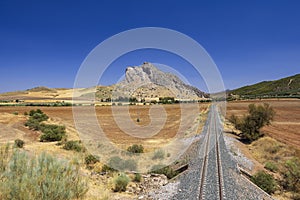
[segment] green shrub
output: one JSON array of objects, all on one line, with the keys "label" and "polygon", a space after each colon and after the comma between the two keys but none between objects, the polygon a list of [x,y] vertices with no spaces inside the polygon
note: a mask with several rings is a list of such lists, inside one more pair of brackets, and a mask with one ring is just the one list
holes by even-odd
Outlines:
[{"label": "green shrub", "polygon": [[100,161],[99,160],[96,156],[95,156],[91,154],[90,154],[86,156],[85,159],[85,164],[87,165],[94,164]]},{"label": "green shrub", "polygon": [[1,180],[0,189],[1,199],[18,199],[22,200],[31,199],[45,199],[49,200],[64,199],[75,199],[82,198],[87,191],[87,184],[80,175],[79,170],[79,164],[73,162],[71,163],[56,159],[50,155],[42,154],[37,157],[30,157],[24,152],[14,151],[3,173],[1,173],[0,180]]},{"label": "green shrub", "polygon": [[[31,110],[29,113],[29,119],[25,122],[25,126],[27,126],[30,128],[28,129],[35,130],[40,130],[41,127],[40,124],[42,121],[46,121],[49,117],[45,114],[39,109],[35,110]],[[26,112],[25,112],[24,115],[28,113]]]},{"label": "green shrub", "polygon": [[161,149],[155,151],[153,156],[152,159],[154,160],[159,159],[160,160],[164,159],[165,155],[165,152]]},{"label": "green shrub", "polygon": [[45,121],[48,120],[49,117],[39,109],[35,110],[31,110],[29,113],[30,118],[31,118],[38,121],[39,122]]},{"label": "green shrub", "polygon": [[42,142],[46,142],[59,141],[64,137],[66,132],[65,131],[65,126],[56,125],[50,124],[42,124],[41,123],[40,128],[43,133],[40,138],[41,143]]},{"label": "green shrub", "polygon": [[144,147],[141,145],[134,144],[134,145],[128,147],[127,150],[128,152],[133,153],[143,153],[144,151]]},{"label": "green shrub", "polygon": [[285,162],[286,171],[284,173],[284,179],[286,182],[286,186],[285,187],[289,190],[295,192],[299,192],[300,190],[300,159],[296,157],[293,157],[293,158]]},{"label": "green shrub", "polygon": [[102,166],[102,167],[101,171],[104,172],[115,172],[117,171],[113,168],[105,164]]},{"label": "green shrub", "polygon": [[68,141],[64,144],[63,149],[68,150],[73,150],[79,152],[81,152],[83,149],[83,147],[80,143],[80,141],[76,141],[70,140],[72,141]]},{"label": "green shrub", "polygon": [[121,174],[114,179],[114,191],[117,192],[126,191],[126,188],[128,184],[130,181],[129,177],[125,174],[121,173],[123,174]]},{"label": "green shrub", "polygon": [[25,143],[24,141],[20,139],[16,139],[14,142],[14,146],[19,148],[23,148],[23,147]]},{"label": "green shrub", "polygon": [[16,111],[13,112],[14,115],[18,115],[18,112]]},{"label": "green shrub", "polygon": [[267,162],[264,167],[266,169],[272,172],[276,172],[278,169],[277,165],[275,163],[271,162]]},{"label": "green shrub", "polygon": [[161,174],[162,174],[166,175],[168,179],[170,179],[176,176],[177,174],[178,176],[178,172],[174,171],[171,167],[159,164],[157,165],[155,165],[151,168],[150,173]]},{"label": "green shrub", "polygon": [[28,126],[29,128],[29,129],[33,130],[37,131],[35,130],[40,130],[40,122],[35,120],[31,118],[30,118],[25,122],[25,126]]},{"label": "green shrub", "polygon": [[133,181],[136,182],[141,182],[141,178],[142,178],[141,174],[137,173],[134,175],[134,177]]},{"label": "green shrub", "polygon": [[272,175],[269,174],[263,171],[258,171],[252,178],[251,176],[251,181],[254,183],[263,190],[269,194],[273,193],[276,189],[276,184],[275,180]]}]

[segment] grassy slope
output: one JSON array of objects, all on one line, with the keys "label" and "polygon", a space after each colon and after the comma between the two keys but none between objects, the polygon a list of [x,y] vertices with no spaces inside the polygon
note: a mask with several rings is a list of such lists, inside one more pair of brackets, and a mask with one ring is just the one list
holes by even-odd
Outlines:
[{"label": "grassy slope", "polygon": [[264,81],[253,85],[247,86],[242,87],[234,90],[231,90],[230,93],[240,95],[291,95],[295,95],[300,93],[300,74],[284,78],[279,80],[271,81]]}]

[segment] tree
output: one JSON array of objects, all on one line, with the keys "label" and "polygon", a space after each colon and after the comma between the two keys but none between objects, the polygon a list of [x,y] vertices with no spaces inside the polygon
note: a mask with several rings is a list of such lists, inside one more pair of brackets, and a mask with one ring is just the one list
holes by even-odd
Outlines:
[{"label": "tree", "polygon": [[230,116],[229,121],[234,124],[236,129],[240,130],[242,132],[241,135],[242,138],[250,141],[251,142],[255,140],[256,140],[262,136],[262,134],[260,131],[261,128],[266,125],[270,125],[270,124],[274,117],[275,113],[274,109],[266,103],[265,104],[256,106],[255,104],[251,104],[248,106],[248,110],[249,114],[241,118],[238,118],[238,117],[234,115]]}]

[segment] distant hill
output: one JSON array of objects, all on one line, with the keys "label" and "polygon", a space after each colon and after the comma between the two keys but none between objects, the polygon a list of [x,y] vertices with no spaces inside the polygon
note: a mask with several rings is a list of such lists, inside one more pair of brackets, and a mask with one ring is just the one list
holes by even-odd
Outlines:
[{"label": "distant hill", "polygon": [[264,97],[279,97],[277,96],[289,97],[293,96],[298,97],[300,96],[300,74],[296,74],[296,75],[272,81],[265,81],[255,84],[228,91],[227,94],[228,92],[229,97],[237,96],[242,97],[249,97],[253,96]]}]

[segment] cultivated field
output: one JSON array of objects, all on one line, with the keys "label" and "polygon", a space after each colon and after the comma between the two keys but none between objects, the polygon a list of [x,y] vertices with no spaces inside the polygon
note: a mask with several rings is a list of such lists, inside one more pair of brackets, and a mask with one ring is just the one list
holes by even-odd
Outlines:
[{"label": "cultivated field", "polygon": [[267,103],[271,105],[274,109],[276,113],[274,120],[271,125],[263,128],[262,131],[267,135],[288,145],[290,145],[296,148],[300,149],[300,99],[271,99],[269,100],[242,101],[235,101],[227,103],[227,118],[232,114],[239,116],[247,113],[247,109],[249,104],[254,103],[256,104],[261,103]]},{"label": "cultivated field", "polygon": [[[204,114],[207,110],[209,104],[199,104],[199,110],[194,110],[196,106],[191,106],[187,104],[184,108],[185,109],[184,116],[181,112],[181,107],[176,104],[172,105],[158,106],[151,109],[150,113],[155,113],[152,115],[160,116],[164,112],[166,112],[166,121],[160,129],[160,131],[152,137],[143,139],[141,138],[130,136],[120,129],[116,123],[113,116],[111,106],[107,106],[95,107],[97,118],[100,125],[107,137],[113,142],[118,145],[123,145],[128,146],[136,143],[145,145],[146,149],[148,148],[159,147],[159,145],[165,143],[177,135],[187,136],[201,132],[201,126],[193,127],[196,124],[200,125],[205,121]],[[0,142],[11,142],[17,138],[23,139],[28,143],[38,142],[39,137],[39,133],[27,129],[24,125],[26,118],[23,114],[24,112],[28,112],[33,109],[40,109],[47,114],[50,118],[51,123],[66,125],[68,140],[78,140],[79,138],[75,126],[73,118],[72,107],[11,107],[0,107]],[[129,106],[129,111],[132,121],[142,127],[148,126],[150,122],[149,111],[152,106]],[[118,106],[118,115],[126,117],[128,110],[126,106]],[[79,107],[76,109],[83,110],[80,112],[84,113],[86,108],[84,107]],[[180,127],[180,123],[187,124],[188,127]],[[136,122],[138,117],[141,122]],[[192,121],[192,123],[184,123],[188,121]],[[195,116],[199,116],[196,119]],[[183,132],[182,130],[188,130]]]}]

